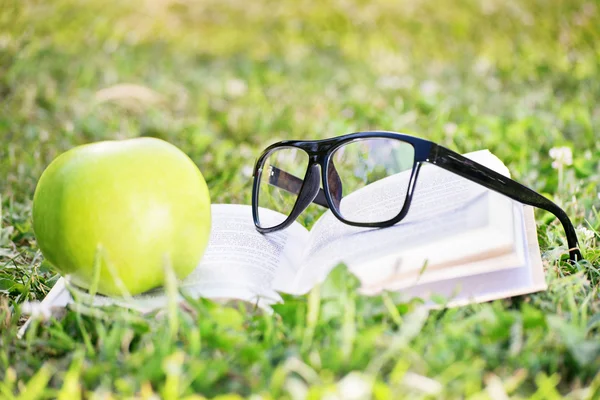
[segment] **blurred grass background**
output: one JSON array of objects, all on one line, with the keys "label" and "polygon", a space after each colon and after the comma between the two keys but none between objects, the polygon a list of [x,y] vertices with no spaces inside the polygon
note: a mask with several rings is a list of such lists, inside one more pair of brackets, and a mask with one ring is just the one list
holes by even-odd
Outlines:
[{"label": "blurred grass background", "polygon": [[[548,398],[594,398],[600,384],[600,324],[598,228],[600,160],[600,78],[600,6],[597,1],[402,0],[267,1],[115,0],[0,0],[0,317],[0,394],[7,398],[29,388],[29,396],[54,397],[74,387],[88,397],[108,393],[121,397],[157,393],[168,399],[198,391],[210,395],[233,392],[300,399],[303,392],[317,398],[343,390],[343,379],[367,383],[373,396],[447,397],[498,398],[502,396]],[[351,290],[319,306],[360,310],[349,323],[345,311],[307,323],[308,298],[296,299],[275,319],[197,302],[200,316],[227,315],[213,324],[184,319],[179,333],[165,342],[160,334],[167,322],[111,311],[103,317],[69,311],[66,317],[32,331],[27,341],[16,340],[20,303],[42,299],[56,279],[37,249],[30,222],[31,201],[37,179],[52,159],[65,150],[87,142],[144,135],[162,138],[180,146],[200,167],[210,187],[213,202],[250,202],[251,166],[264,146],[284,138],[322,138],[371,128],[413,133],[463,152],[488,148],[507,164],[516,179],[549,196],[567,210],[576,225],[590,230],[581,245],[589,261],[570,268],[558,260],[566,245],[561,228],[547,214],[538,214],[538,229],[551,290],[527,297],[523,303],[507,300],[445,312],[432,312],[428,319],[417,319],[408,305],[390,306],[383,298],[357,298]],[[550,148],[571,147],[574,162],[558,171],[551,167]],[[354,327],[353,357],[335,351],[344,340],[339,326]],[[364,372],[369,360],[388,355],[377,371]],[[179,365],[180,375],[169,374],[168,363]],[[188,338],[202,334],[201,345]]]}]

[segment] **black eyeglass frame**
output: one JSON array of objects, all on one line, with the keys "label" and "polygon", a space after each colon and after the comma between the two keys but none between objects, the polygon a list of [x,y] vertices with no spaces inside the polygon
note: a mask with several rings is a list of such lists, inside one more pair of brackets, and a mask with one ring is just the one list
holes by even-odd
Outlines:
[{"label": "black eyeglass frame", "polygon": [[[573,225],[565,212],[555,203],[531,189],[453,151],[428,140],[417,137],[390,131],[367,131],[354,133],[321,140],[286,140],[275,143],[266,148],[256,161],[253,172],[252,210],[254,223],[260,233],[269,233],[283,229],[291,225],[310,204],[313,203],[329,208],[337,219],[346,224],[359,227],[382,228],[394,225],[402,220],[408,214],[418,178],[419,171],[423,163],[430,163],[524,204],[543,209],[556,216],[564,228],[569,248],[569,256],[572,261],[584,260],[578,248],[578,241]],[[365,223],[346,220],[339,212],[331,195],[328,180],[329,167],[332,154],[340,147],[353,141],[371,138],[381,138],[397,140],[410,144],[414,149],[414,159],[404,204],[398,215],[386,221],[373,223]],[[283,222],[273,227],[261,227],[258,213],[259,187],[265,161],[272,152],[285,147],[297,148],[307,152],[309,159],[304,179],[295,177],[282,171],[287,177],[295,180],[293,189],[282,187],[286,190],[292,191],[298,195],[291,212]],[[320,165],[320,177],[317,170]]]}]

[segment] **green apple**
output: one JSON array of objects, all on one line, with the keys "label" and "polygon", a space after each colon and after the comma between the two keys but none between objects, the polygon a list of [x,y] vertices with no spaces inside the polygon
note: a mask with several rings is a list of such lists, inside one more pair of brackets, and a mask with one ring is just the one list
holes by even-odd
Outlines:
[{"label": "green apple", "polygon": [[155,138],[137,138],[128,140],[98,142],[74,148],[56,158],[43,173],[38,183],[33,199],[33,226],[38,244],[45,258],[63,275],[68,275],[74,284],[87,288],[93,284],[95,271],[99,271],[98,292],[108,295],[135,294],[163,285],[165,267],[168,263],[178,278],[184,278],[197,266],[207,246],[211,223],[209,190],[200,171],[189,157],[174,145]]}]

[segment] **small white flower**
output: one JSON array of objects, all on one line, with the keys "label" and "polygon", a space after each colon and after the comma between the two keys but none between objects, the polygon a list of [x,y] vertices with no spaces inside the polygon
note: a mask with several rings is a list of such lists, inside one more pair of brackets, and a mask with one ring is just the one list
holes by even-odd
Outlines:
[{"label": "small white flower", "polygon": [[21,305],[21,309],[22,313],[26,315],[30,315],[34,319],[40,319],[44,321],[49,320],[52,314],[51,309],[48,305],[44,305],[38,301],[31,302],[25,302]]},{"label": "small white flower", "polygon": [[253,173],[253,167],[248,165],[246,165],[242,167],[241,172],[242,175],[247,178],[251,177]]},{"label": "small white flower", "polygon": [[452,136],[456,133],[458,129],[458,125],[452,122],[451,122],[444,124],[443,129],[444,131],[447,136]]},{"label": "small white flower", "polygon": [[435,96],[438,92],[439,91],[439,87],[438,83],[432,80],[427,80],[420,85],[420,89],[423,95],[427,97]]},{"label": "small white flower", "polygon": [[549,156],[554,160],[552,163],[552,167],[556,169],[562,168],[564,166],[568,166],[572,165],[572,150],[568,147],[556,147],[549,150]]},{"label": "small white flower", "polygon": [[228,95],[232,97],[236,97],[243,96],[247,91],[248,87],[245,81],[237,78],[233,78],[226,81],[225,90]]},{"label": "small white flower", "polygon": [[581,226],[576,228],[576,230],[578,237],[584,241],[588,241],[594,238],[595,236],[595,232],[585,227]]}]

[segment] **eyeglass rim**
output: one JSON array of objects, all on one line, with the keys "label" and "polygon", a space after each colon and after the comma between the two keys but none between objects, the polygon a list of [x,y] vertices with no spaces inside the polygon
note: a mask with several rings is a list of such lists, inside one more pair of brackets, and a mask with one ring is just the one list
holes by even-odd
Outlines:
[{"label": "eyeglass rim", "polygon": [[261,154],[255,164],[254,172],[256,172],[261,162],[268,156],[270,152],[279,147],[294,147],[303,149],[311,156],[323,156],[333,148],[338,147],[347,142],[358,139],[373,138],[384,138],[395,139],[410,143],[415,149],[415,158],[420,161],[426,161],[430,153],[431,147],[436,144],[426,139],[406,134],[390,131],[361,131],[325,139],[315,140],[285,140],[274,143],[267,147]]},{"label": "eyeglass rim", "polygon": [[[278,150],[288,148],[297,148],[304,151],[305,150],[296,146],[286,145],[283,146],[269,146],[269,148],[265,150],[255,164],[253,175],[254,175],[252,197],[252,210],[254,225],[260,233],[268,233],[285,228],[292,224],[298,216],[297,214],[293,219],[292,217],[297,209],[298,195],[290,212],[284,221],[279,224],[272,227],[263,227],[260,225],[259,206],[260,185],[262,177],[263,167],[265,162],[271,154]],[[310,156],[309,157],[304,174],[301,178],[303,182],[301,187],[299,193],[303,192],[306,181],[306,176],[311,165]]]},{"label": "eyeglass rim", "polygon": [[331,158],[335,155],[336,151],[342,147],[361,140],[376,139],[385,139],[390,140],[393,138],[376,136],[370,136],[368,137],[359,137],[344,141],[333,146],[326,154],[321,165],[321,178],[323,185],[324,194],[330,209],[336,218],[342,222],[351,226],[371,228],[381,228],[394,225],[402,220],[407,214],[409,210],[414,192],[416,182],[422,163],[416,161],[416,150],[414,144],[395,138],[394,139],[410,145],[413,149],[413,155],[412,166],[408,183],[407,190],[402,207],[396,215],[388,220],[375,222],[359,222],[350,220],[346,218],[341,214],[341,210],[336,206],[331,196],[331,191],[329,186],[328,171]]},{"label": "eyeglass rim", "polygon": [[[292,209],[284,221],[277,225],[269,227],[260,226],[259,207],[259,197],[262,169],[267,158],[275,151],[286,148],[299,148],[308,154],[309,159],[303,179],[303,187],[299,190],[301,194],[307,181],[306,177],[312,165],[319,165],[321,170],[320,179],[323,186],[323,190],[328,207],[337,219],[348,225],[369,228],[381,228],[391,226],[401,221],[408,213],[412,200],[419,171],[423,161],[427,161],[433,143],[425,139],[400,133],[388,131],[367,131],[348,134],[321,140],[286,140],[275,143],[266,148],[256,161],[253,173],[254,178],[252,196],[252,210],[254,223],[257,230],[262,233],[268,233],[288,227],[297,219],[300,213],[296,213],[298,197]],[[370,139],[376,138],[397,140],[411,145],[414,150],[413,162],[406,195],[403,205],[398,214],[389,220],[377,222],[357,222],[344,218],[334,203],[331,195],[327,177],[329,160],[338,148],[358,140]]]}]

